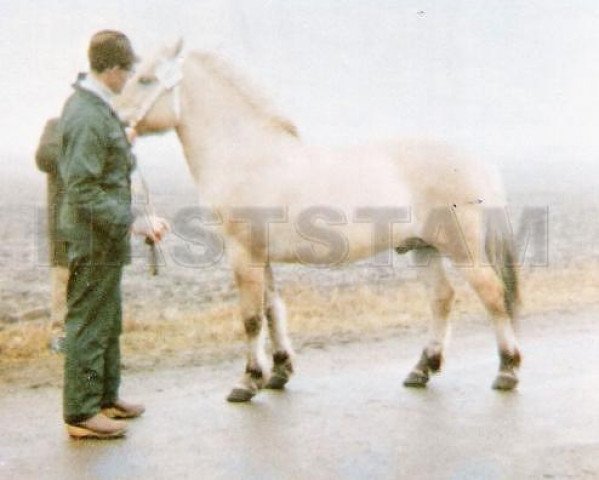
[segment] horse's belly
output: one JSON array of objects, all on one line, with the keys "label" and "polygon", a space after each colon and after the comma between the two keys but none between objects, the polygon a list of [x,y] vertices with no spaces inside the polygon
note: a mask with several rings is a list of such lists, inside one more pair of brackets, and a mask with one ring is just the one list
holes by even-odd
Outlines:
[{"label": "horse's belly", "polygon": [[331,210],[328,222],[323,220],[325,210],[314,209],[307,213],[303,213],[283,224],[271,224],[269,228],[268,247],[268,256],[271,261],[324,266],[339,265],[372,256],[382,251],[391,249],[403,243],[407,237],[413,236],[414,229],[410,221],[395,222],[378,218],[368,221],[363,217],[346,216],[340,211],[335,212]]}]

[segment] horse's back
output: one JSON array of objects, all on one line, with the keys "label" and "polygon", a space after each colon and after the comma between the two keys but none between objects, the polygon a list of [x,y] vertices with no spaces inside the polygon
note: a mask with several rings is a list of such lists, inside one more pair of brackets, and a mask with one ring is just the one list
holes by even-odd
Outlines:
[{"label": "horse's back", "polygon": [[301,204],[325,205],[352,210],[363,207],[394,206],[407,206],[411,204],[410,189],[400,171],[396,168],[394,156],[388,145],[383,143],[373,143],[360,145],[339,147],[302,146],[287,160],[288,170],[293,172],[292,183],[301,185]]},{"label": "horse's back", "polygon": [[493,166],[447,143],[425,139],[398,139],[354,146],[328,148],[303,146],[288,160],[291,183],[301,186],[300,194],[294,198],[302,203],[331,205],[346,208],[400,205],[426,210],[439,207],[477,204],[486,207],[505,206],[505,195],[498,173]]},{"label": "horse's back", "polygon": [[494,166],[448,143],[425,139],[402,139],[388,143],[401,175],[409,186],[414,203],[434,207],[478,204],[491,207],[501,206],[505,205],[505,196],[499,174]]}]

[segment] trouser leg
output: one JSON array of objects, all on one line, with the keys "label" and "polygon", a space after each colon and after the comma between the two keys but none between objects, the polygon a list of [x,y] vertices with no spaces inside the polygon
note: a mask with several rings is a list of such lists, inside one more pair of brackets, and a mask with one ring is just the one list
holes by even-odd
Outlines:
[{"label": "trouser leg", "polygon": [[120,384],[120,338],[122,319],[120,293],[120,289],[115,295],[113,305],[115,306],[113,316],[115,320],[109,340],[108,346],[105,352],[104,359],[105,368],[104,371],[104,386],[103,397],[101,403],[101,407],[112,405],[118,398],[118,392]]},{"label": "trouser leg", "polygon": [[81,260],[71,263],[67,292],[64,395],[64,418],[67,423],[77,423],[98,413],[106,395],[113,396],[117,394],[119,379],[119,362],[118,345],[121,328],[120,285],[122,267],[110,265],[90,265]]},{"label": "trouser leg", "polygon": [[53,266],[51,270],[51,303],[50,308],[51,312],[51,331],[62,331],[64,328],[64,322],[66,314],[66,293],[69,274],[68,268],[60,266]]}]

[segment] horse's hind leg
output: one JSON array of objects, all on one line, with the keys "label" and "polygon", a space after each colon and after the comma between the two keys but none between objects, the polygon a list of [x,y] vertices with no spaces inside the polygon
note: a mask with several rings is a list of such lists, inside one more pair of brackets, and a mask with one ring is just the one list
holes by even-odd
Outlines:
[{"label": "horse's hind leg", "polygon": [[512,390],[518,383],[517,371],[521,362],[521,356],[513,327],[512,314],[506,306],[505,287],[496,272],[489,265],[464,269],[466,278],[478,295],[492,318],[494,325],[500,360],[499,372],[493,384],[493,389],[504,390]]},{"label": "horse's hind leg", "polygon": [[263,324],[264,320],[264,310],[263,306],[265,279],[264,274],[264,267],[249,265],[248,261],[241,265],[234,265],[235,275],[239,290],[240,296],[241,311],[247,343],[247,361],[244,374],[226,399],[231,402],[247,402],[263,387],[266,367],[266,357],[264,345],[265,339]]},{"label": "horse's hind leg", "polygon": [[432,321],[430,325],[430,338],[422,353],[418,362],[404,381],[404,385],[408,387],[425,387],[429,379],[429,374],[439,372],[443,361],[443,350],[449,333],[449,323],[448,319],[454,296],[454,291],[448,280],[440,257],[436,249],[429,247],[415,250],[414,253],[417,264],[421,266],[420,275],[426,283],[431,299]]},{"label": "horse's hind leg", "polygon": [[284,388],[293,372],[292,358],[293,352],[287,331],[286,316],[286,311],[285,306],[276,289],[271,266],[267,265],[265,271],[265,310],[273,352],[273,365],[271,375],[265,388],[280,390]]}]

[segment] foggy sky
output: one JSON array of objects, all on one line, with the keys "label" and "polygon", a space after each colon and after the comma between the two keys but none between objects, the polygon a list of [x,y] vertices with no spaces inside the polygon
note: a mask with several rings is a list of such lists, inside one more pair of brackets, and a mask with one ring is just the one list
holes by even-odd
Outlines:
[{"label": "foggy sky", "polygon": [[[573,160],[592,164],[599,145],[599,4],[594,0],[552,1],[405,0],[378,0],[371,2],[352,0],[208,0],[203,2],[166,0],[105,0],[98,4],[77,0],[54,1],[0,0],[0,57],[2,61],[0,119],[0,163],[32,156],[45,119],[58,114],[78,71],[87,69],[85,52],[90,35],[102,28],[116,28],[126,32],[141,55],[182,35],[187,49],[207,49],[222,53],[259,84],[299,126],[304,137],[310,142],[339,143],[399,135],[423,134],[441,138],[517,165],[528,154],[538,163],[558,152],[572,152]],[[145,141],[139,148],[149,156],[180,156],[172,135]]]}]

